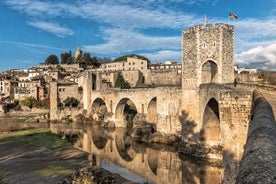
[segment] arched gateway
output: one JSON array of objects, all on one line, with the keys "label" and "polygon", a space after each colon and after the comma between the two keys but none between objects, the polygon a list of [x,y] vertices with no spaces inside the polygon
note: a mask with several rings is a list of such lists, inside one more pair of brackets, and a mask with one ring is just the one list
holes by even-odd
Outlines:
[{"label": "arched gateway", "polygon": [[219,106],[217,101],[213,98],[211,98],[208,102],[205,108],[202,121],[203,125],[201,131],[201,141],[206,142],[204,143],[212,145],[214,144],[218,144],[220,141],[220,123]]}]

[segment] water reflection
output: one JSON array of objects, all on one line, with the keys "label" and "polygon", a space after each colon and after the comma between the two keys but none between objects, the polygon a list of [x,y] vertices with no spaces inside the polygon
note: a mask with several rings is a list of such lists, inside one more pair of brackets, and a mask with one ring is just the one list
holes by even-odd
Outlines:
[{"label": "water reflection", "polygon": [[209,165],[195,158],[181,156],[177,153],[176,148],[162,145],[146,145],[137,142],[129,136],[126,130],[121,128],[111,129],[105,129],[94,126],[91,124],[79,124],[77,123],[67,124],[56,123],[51,125],[51,131],[55,133],[60,133],[68,135],[78,134],[79,138],[75,144],[75,146],[87,152],[91,153],[91,160],[92,164],[102,167],[108,163],[111,165],[119,166],[139,175],[145,178],[152,183],[161,184],[165,183],[184,184],[196,184],[213,183],[211,184],[221,183],[223,175],[223,170],[222,168]]}]

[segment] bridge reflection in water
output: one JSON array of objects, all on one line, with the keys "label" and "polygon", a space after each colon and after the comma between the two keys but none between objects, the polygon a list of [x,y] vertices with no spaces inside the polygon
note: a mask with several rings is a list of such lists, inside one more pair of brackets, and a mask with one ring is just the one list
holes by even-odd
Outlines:
[{"label": "bridge reflection in water", "polygon": [[103,168],[106,163],[119,166],[144,178],[153,183],[160,184],[166,183],[181,184],[191,184],[208,183],[217,184],[221,183],[223,175],[223,168],[215,166],[213,164],[209,164],[196,158],[181,156],[177,153],[177,148],[158,144],[147,145],[139,143],[130,137],[125,129],[121,128],[111,129],[104,129],[91,124],[86,124],[74,123],[70,124],[66,123],[51,123],[51,131],[54,133],[60,133],[68,136],[73,135],[78,135],[78,139],[74,146],[85,151],[91,153],[91,163]]}]

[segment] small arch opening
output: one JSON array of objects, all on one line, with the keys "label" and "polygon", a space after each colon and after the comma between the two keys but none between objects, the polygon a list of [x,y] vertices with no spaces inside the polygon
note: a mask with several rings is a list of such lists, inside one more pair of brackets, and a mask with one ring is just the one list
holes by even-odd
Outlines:
[{"label": "small arch opening", "polygon": [[147,116],[147,121],[151,123],[156,123],[157,115],[157,97],[154,97],[149,103],[147,113],[148,111]]},{"label": "small arch opening", "polygon": [[217,64],[210,60],[206,62],[202,65],[202,73],[201,82],[202,84],[207,83],[211,83],[218,82],[218,69]]}]

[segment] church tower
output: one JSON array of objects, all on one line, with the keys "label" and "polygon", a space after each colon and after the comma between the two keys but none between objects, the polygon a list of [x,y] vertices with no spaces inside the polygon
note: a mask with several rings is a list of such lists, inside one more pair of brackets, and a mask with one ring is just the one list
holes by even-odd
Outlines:
[{"label": "church tower", "polygon": [[76,52],[75,53],[75,59],[77,59],[77,58],[82,56],[82,51],[78,45]]}]

